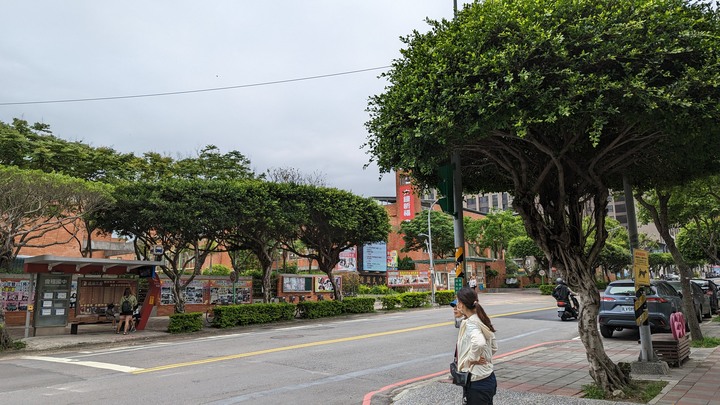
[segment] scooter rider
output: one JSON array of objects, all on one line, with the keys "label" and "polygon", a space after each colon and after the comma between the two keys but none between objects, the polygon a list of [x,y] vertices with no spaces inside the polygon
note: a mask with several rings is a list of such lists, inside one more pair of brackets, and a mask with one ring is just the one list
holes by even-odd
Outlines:
[{"label": "scooter rider", "polygon": [[557,301],[561,301],[568,302],[571,308],[577,309],[574,304],[573,300],[571,299],[571,295],[576,295],[566,284],[562,278],[557,278],[556,280],[557,286],[553,289],[552,295]]}]

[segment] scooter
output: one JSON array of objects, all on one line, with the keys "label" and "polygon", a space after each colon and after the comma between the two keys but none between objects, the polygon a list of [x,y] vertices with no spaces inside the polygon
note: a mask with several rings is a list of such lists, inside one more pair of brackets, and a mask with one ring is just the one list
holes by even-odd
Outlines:
[{"label": "scooter", "polygon": [[[579,307],[579,303],[574,294],[570,294],[569,299],[572,300],[571,302],[558,300],[557,302],[558,310],[558,317],[563,321],[574,319],[578,319],[579,314],[578,311]],[[570,305],[572,301],[572,306]]]}]

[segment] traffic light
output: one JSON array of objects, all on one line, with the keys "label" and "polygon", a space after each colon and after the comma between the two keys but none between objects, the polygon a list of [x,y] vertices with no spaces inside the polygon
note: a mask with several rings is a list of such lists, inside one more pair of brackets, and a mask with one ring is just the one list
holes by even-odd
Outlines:
[{"label": "traffic light", "polygon": [[454,165],[449,164],[438,167],[438,173],[440,178],[440,182],[437,187],[440,194],[445,196],[437,201],[443,211],[452,215],[456,216],[454,200],[454,184],[453,180],[454,174]]}]

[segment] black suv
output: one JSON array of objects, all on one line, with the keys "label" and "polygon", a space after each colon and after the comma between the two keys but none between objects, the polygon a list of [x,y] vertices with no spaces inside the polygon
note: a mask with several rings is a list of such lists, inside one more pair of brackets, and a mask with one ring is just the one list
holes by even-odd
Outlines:
[{"label": "black suv", "polygon": [[[598,321],[601,335],[606,338],[611,338],[614,331],[629,328],[638,329],[634,312],[635,285],[633,280],[618,280],[609,283],[601,299]],[[645,295],[648,309],[648,319],[652,332],[670,332],[670,315],[675,312],[682,312],[682,304],[681,297],[673,287],[665,281],[659,280],[651,280],[651,294]]]}]

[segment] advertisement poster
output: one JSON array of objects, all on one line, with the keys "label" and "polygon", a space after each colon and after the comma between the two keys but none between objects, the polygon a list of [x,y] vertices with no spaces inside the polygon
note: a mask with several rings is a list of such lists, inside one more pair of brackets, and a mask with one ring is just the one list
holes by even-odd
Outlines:
[{"label": "advertisement poster", "polygon": [[[233,299],[233,283],[229,280],[209,280],[207,283],[209,290],[209,298],[211,304],[223,304],[232,303]],[[247,303],[251,301],[252,287],[252,278],[239,278],[235,283],[235,297],[236,303]]]},{"label": "advertisement poster", "polygon": [[399,271],[388,271],[388,287],[405,286],[416,287],[425,286],[429,286],[429,271],[407,270],[401,270]]},{"label": "advertisement poster", "polygon": [[30,287],[30,281],[25,279],[4,279],[2,282],[2,291],[0,295],[0,301],[5,311],[26,311],[30,299],[29,295]]},{"label": "advertisement poster", "polygon": [[387,267],[388,271],[393,270],[397,270],[398,266],[398,254],[397,250],[387,251]]},{"label": "advertisement poster", "polygon": [[312,286],[311,282],[312,278],[311,276],[306,277],[300,276],[283,276],[283,292],[304,292],[311,291]]},{"label": "advertisement poster", "polygon": [[385,242],[380,242],[363,245],[363,271],[379,271],[383,272],[387,271],[387,250]]},{"label": "advertisement poster", "polygon": [[[315,292],[329,292],[334,291],[332,284],[328,276],[316,276],[315,279]],[[340,289],[341,287],[341,277],[335,277],[335,282]]]},{"label": "advertisement poster", "polygon": [[339,253],[340,260],[335,270],[344,271],[357,271],[357,247],[352,247]]},{"label": "advertisement poster", "polygon": [[[184,292],[185,296],[185,304],[204,304],[203,295],[203,282],[201,281],[193,280],[186,288]],[[170,305],[175,303],[172,291],[172,286],[173,282],[170,280],[163,280],[161,287],[161,296],[160,301],[161,305]]]}]

